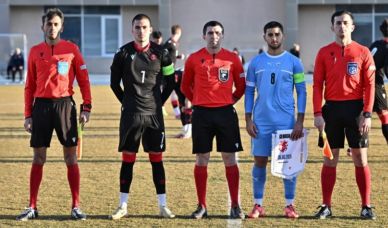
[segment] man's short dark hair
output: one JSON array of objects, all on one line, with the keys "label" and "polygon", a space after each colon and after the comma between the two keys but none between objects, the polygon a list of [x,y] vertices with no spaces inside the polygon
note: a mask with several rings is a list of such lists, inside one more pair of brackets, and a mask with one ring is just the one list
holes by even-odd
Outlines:
[{"label": "man's short dark hair", "polygon": [[267,29],[278,28],[280,29],[283,34],[283,28],[282,24],[276,21],[271,21],[269,22],[265,25],[263,29],[264,33],[265,34],[267,30]]},{"label": "man's short dark hair", "polygon": [[64,15],[62,11],[58,8],[51,8],[46,11],[46,12],[42,17],[42,23],[44,26],[45,21],[50,20],[55,16],[58,16],[61,20],[63,25],[64,21]]},{"label": "man's short dark hair", "polygon": [[211,27],[220,26],[222,29],[222,34],[224,34],[224,28],[222,24],[220,22],[216,21],[210,21],[206,23],[203,28],[203,35],[207,35],[206,34],[207,27]]},{"label": "man's short dark hair", "polygon": [[154,31],[151,33],[151,37],[155,39],[160,39],[162,37],[162,33],[159,31]]},{"label": "man's short dark hair", "polygon": [[181,29],[180,25],[176,24],[177,25],[173,25],[171,28],[171,34],[174,35],[176,34],[178,30],[182,30]]},{"label": "man's short dark hair", "polygon": [[152,24],[151,21],[150,17],[145,14],[137,14],[132,20],[132,26],[136,20],[139,20],[146,19],[150,22],[150,26]]},{"label": "man's short dark hair", "polygon": [[340,16],[345,15],[349,15],[351,18],[353,22],[354,20],[354,18],[351,12],[346,10],[339,10],[341,11],[337,11],[333,13],[331,17],[331,22],[333,26],[334,24],[334,18]]},{"label": "man's short dark hair", "polygon": [[380,30],[382,33],[384,37],[388,37],[388,18],[385,18],[382,22],[380,26]]}]

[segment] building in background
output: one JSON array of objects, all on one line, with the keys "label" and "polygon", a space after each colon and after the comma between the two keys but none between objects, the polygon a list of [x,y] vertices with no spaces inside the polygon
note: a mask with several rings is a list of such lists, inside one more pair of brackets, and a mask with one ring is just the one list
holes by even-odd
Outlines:
[{"label": "building in background", "polygon": [[336,9],[346,9],[354,13],[356,26],[353,36],[354,40],[368,46],[372,41],[380,38],[378,27],[383,18],[388,17],[388,0],[252,0],[159,0],[27,0],[0,0],[0,13],[3,17],[0,21],[0,33],[19,33],[26,34],[28,50],[34,44],[43,40],[39,22],[45,9],[55,6],[60,8],[65,14],[65,30],[61,37],[73,41],[79,45],[87,63],[90,74],[108,74],[113,55],[119,46],[131,40],[130,33],[130,19],[138,13],[145,13],[151,17],[154,29],[160,30],[164,34],[168,34],[172,24],[180,24],[185,32],[181,39],[180,46],[181,52],[187,54],[201,47],[202,39],[199,35],[205,22],[211,20],[218,20],[224,23],[226,36],[224,46],[230,49],[237,46],[248,62],[265,43],[262,37],[262,28],[269,20],[275,20],[284,24],[286,36],[285,49],[290,49],[293,43],[299,43],[301,47],[301,58],[307,72],[312,71],[315,57],[319,48],[333,40],[332,34],[328,28],[332,25],[328,19]]}]

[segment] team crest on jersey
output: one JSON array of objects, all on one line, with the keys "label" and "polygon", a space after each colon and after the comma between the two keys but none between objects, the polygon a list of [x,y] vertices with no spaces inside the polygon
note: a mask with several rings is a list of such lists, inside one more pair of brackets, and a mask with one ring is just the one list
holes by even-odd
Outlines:
[{"label": "team crest on jersey", "polygon": [[69,68],[69,63],[67,62],[62,61],[58,61],[57,65],[58,73],[61,75],[66,76],[68,74]]},{"label": "team crest on jersey", "polygon": [[220,81],[223,82],[224,82],[228,81],[229,77],[229,71],[228,69],[224,69],[220,68],[219,71],[219,76],[218,76]]},{"label": "team crest on jersey", "polygon": [[347,73],[352,76],[356,75],[358,71],[358,63],[354,62],[348,62],[347,65]]}]

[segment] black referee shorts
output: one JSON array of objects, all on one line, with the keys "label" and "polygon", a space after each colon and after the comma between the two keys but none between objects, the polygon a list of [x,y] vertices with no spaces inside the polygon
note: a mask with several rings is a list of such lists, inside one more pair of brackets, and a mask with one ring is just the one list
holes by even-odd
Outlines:
[{"label": "black referee shorts", "polygon": [[193,146],[192,150],[193,154],[200,153],[207,153],[212,151],[212,147],[214,136],[216,137],[217,151],[220,152],[229,152],[233,153],[243,150],[241,141],[240,132],[237,113],[233,106],[231,105],[222,107],[212,108],[196,106],[193,108],[192,119],[192,138]]},{"label": "black referee shorts", "polygon": [[121,115],[120,124],[120,140],[118,150],[120,152],[125,151],[134,152],[138,152],[141,140],[142,145],[145,152],[164,152],[166,147],[165,134],[164,122],[162,114],[147,115],[128,113],[126,111],[122,111]]},{"label": "black referee shorts", "polygon": [[348,101],[326,101],[325,105],[322,108],[322,114],[325,121],[325,129],[329,143],[331,148],[344,148],[345,135],[348,142],[350,148],[368,148],[368,134],[361,135],[359,131],[359,123],[360,119],[363,109],[363,100],[350,100]]},{"label": "black referee shorts", "polygon": [[387,110],[388,108],[386,93],[385,87],[384,85],[380,85],[376,84],[375,87],[375,97],[373,109],[374,112],[380,112],[383,110]]},{"label": "black referee shorts", "polygon": [[78,138],[77,125],[76,105],[74,101],[71,97],[65,97],[63,98],[54,99],[44,98],[35,98],[32,114],[32,131],[31,135],[30,146],[35,148],[42,147],[50,147],[53,131],[54,129],[61,144],[66,147],[76,146]]}]

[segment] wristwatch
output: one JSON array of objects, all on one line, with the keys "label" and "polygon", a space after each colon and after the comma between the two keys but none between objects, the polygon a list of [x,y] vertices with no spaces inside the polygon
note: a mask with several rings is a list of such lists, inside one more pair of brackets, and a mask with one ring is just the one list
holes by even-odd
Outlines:
[{"label": "wristwatch", "polygon": [[366,118],[371,118],[371,113],[369,112],[363,112],[363,117]]}]

